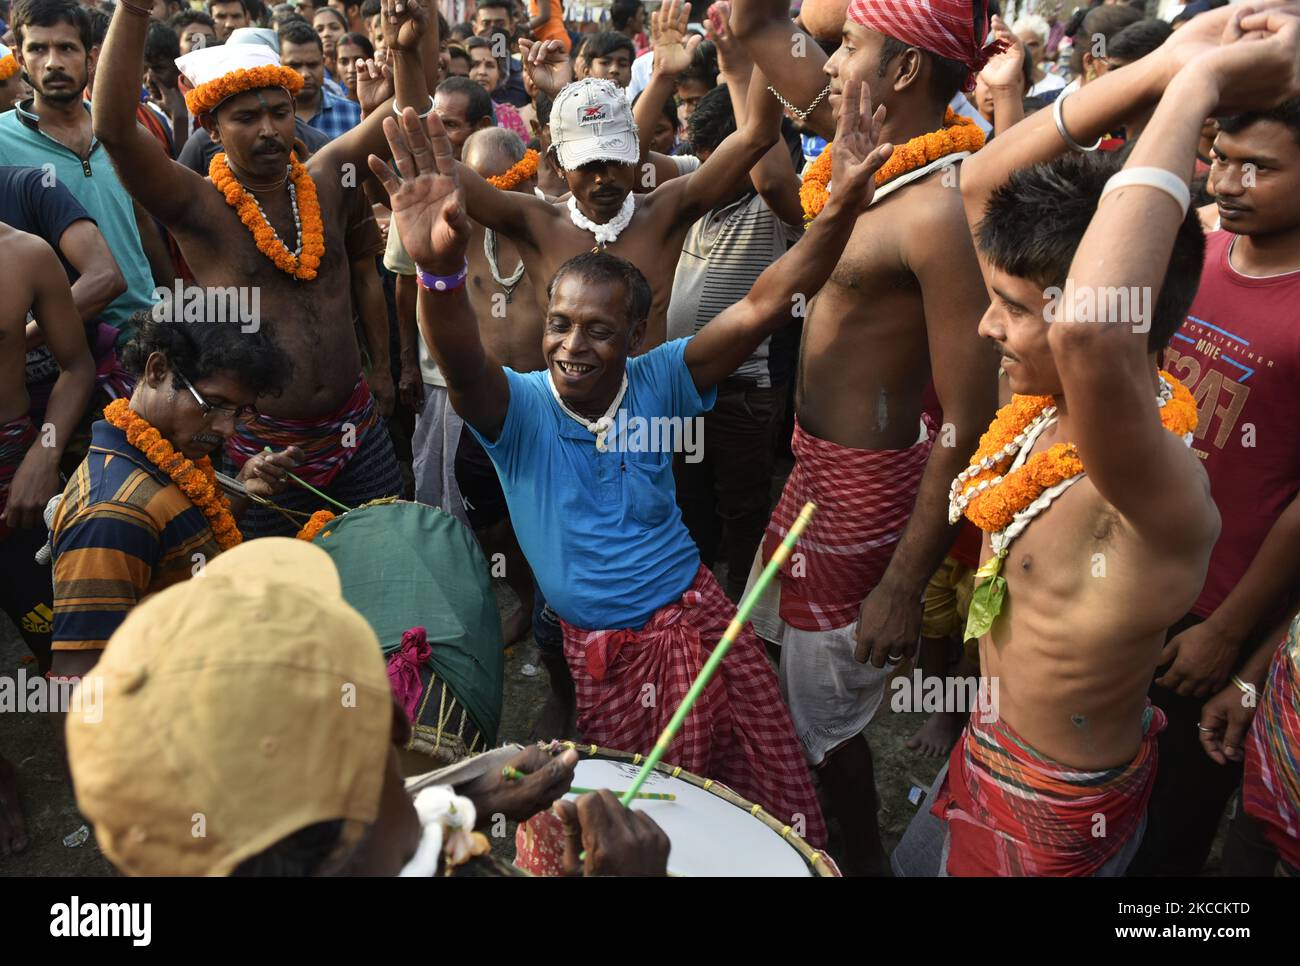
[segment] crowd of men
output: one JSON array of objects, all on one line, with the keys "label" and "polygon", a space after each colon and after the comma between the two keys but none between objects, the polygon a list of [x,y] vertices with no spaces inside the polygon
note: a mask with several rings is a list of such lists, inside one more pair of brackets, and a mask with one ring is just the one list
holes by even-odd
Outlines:
[{"label": "crowd of men", "polygon": [[[270,875],[430,873],[476,852],[487,815],[502,814],[559,843],[565,873],[648,874],[664,871],[670,843],[652,821],[601,793],[565,803],[577,756],[534,747],[515,758],[516,783],[495,773],[412,799],[395,756],[412,729],[369,626],[342,598],[330,558],[307,542],[315,515],[396,497],[438,507],[471,529],[502,592],[504,643],[533,640],[551,688],[529,738],[568,738],[634,753],[650,750],[805,503],[817,511],[664,757],[751,800],[855,875],[1196,875],[1230,811],[1221,868],[1240,875],[1300,874],[1300,338],[1289,316],[1300,289],[1300,6],[1192,4],[1167,23],[1138,3],[1085,5],[1063,20],[979,0],[615,1],[605,22],[567,23],[560,0],[395,1],[15,1],[0,21],[0,561],[0,602],[51,685],[96,682],[119,712],[94,723],[56,716],[78,805],[121,871]],[[893,853],[882,840],[870,728],[928,678],[978,700],[944,702],[907,746],[946,761]],[[0,854],[27,847],[20,775],[0,757]],[[216,814],[211,837],[185,833],[195,809]],[[359,688],[365,713],[339,711],[339,685]]]}]

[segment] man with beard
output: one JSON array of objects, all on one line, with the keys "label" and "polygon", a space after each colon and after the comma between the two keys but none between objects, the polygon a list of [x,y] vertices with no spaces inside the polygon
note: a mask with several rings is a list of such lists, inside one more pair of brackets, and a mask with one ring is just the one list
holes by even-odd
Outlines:
[{"label": "man with beard", "polygon": [[[18,43],[18,56],[35,88],[34,97],[17,105],[14,111],[0,115],[0,164],[44,168],[69,189],[99,227],[126,280],[126,290],[103,309],[101,320],[119,330],[118,345],[123,346],[131,334],[128,322],[132,314],[150,305],[154,284],[142,246],[135,209],[106,152],[93,134],[91,114],[81,97],[99,52],[91,46],[91,27],[84,8],[72,0],[30,0],[15,7],[14,29]],[[133,95],[129,123],[134,128],[141,70],[122,88],[124,94]]]},{"label": "man with beard", "polygon": [[[914,652],[920,635],[924,589],[956,538],[946,516],[946,491],[993,414],[996,402],[996,355],[980,338],[976,326],[988,303],[952,167],[983,143],[971,123],[944,112],[954,93],[971,87],[983,63],[988,22],[984,0],[857,0],[849,5],[839,47],[829,60],[817,43],[790,23],[786,0],[734,0],[730,27],[797,117],[818,135],[829,138],[845,81],[863,81],[888,112],[883,136],[899,148],[834,272],[811,308],[805,325],[796,397],[795,466],[766,534],[765,557],[784,535],[804,501],[815,500],[820,510],[807,532],[804,555],[784,569],[764,635],[781,644],[781,677],[794,720],[845,834],[850,869],[886,872],[877,822],[872,755],[863,731],[880,707],[891,664]],[[805,214],[814,216],[819,198],[834,197],[827,170],[814,163],[804,179]],[[932,381],[945,424],[938,432],[924,413],[923,398]],[[817,22],[834,22],[830,11],[819,5]]]},{"label": "man with beard", "polygon": [[[199,49],[180,59],[190,109],[224,151],[213,158],[208,182],[169,158],[133,125],[132,79],[139,75],[146,20],[129,5],[118,5],[98,73],[96,130],[136,196],[173,234],[199,285],[258,297],[258,321],[295,361],[294,379],[281,396],[265,400],[256,417],[234,429],[225,454],[235,468],[266,447],[299,446],[305,457],[297,475],[344,505],[354,506],[401,491],[401,475],[375,399],[365,379],[353,329],[345,229],[367,154],[383,149],[382,119],[393,109],[394,98],[384,102],[358,127],[329,143],[304,164],[292,157],[295,94],[301,89],[302,77],[280,64],[275,52],[256,44]],[[390,0],[385,7],[384,27],[394,69],[397,104],[428,109],[425,65],[437,65],[437,36],[423,7],[410,2],[399,15]],[[249,537],[295,531],[278,510],[259,505],[250,510],[243,527]],[[282,495],[279,506],[299,513],[321,508],[318,497],[297,488]]]}]

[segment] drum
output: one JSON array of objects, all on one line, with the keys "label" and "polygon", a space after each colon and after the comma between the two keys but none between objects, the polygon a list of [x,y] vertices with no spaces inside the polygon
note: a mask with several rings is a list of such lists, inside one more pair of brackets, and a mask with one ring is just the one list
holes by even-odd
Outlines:
[{"label": "drum", "polygon": [[330,555],[340,575],[345,600],[370,623],[391,666],[398,659],[405,633],[412,628],[424,628],[431,655],[419,668],[420,694],[414,710],[413,735],[406,748],[424,757],[409,770],[428,771],[430,757],[441,766],[495,746],[501,712],[504,674],[504,657],[499,617],[485,558],[470,530],[441,509],[414,502],[388,501],[368,504],[343,514],[328,524],[312,540]]},{"label": "drum", "polygon": [[[840,873],[831,857],[809,845],[790,827],[724,785],[660,762],[643,785],[641,791],[676,795],[674,801],[636,800],[630,807],[648,814],[663,830],[672,842],[667,868],[672,875],[702,876],[839,877]],[[645,756],[570,742],[560,743],[580,753],[573,784],[578,787],[624,792],[635,780]],[[559,874],[564,843],[560,820],[548,810],[520,825],[516,835],[516,865],[538,875]]]}]

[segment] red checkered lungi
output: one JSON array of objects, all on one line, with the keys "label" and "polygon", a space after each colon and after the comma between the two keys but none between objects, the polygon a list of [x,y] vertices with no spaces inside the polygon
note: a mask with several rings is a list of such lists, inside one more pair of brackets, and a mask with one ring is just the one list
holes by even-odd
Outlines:
[{"label": "red checkered lungi", "polygon": [[796,462],[769,523],[763,545],[763,559],[770,558],[807,501],[815,501],[818,509],[781,571],[780,618],[801,631],[835,630],[855,621],[862,601],[881,579],[910,516],[934,437],[933,421],[926,415],[927,438],[904,450],[860,450],[820,439],[805,432],[796,420],[792,442]]},{"label": "red checkered lungi", "polygon": [[[586,741],[619,750],[649,752],[737,611],[706,566],[701,566],[693,583],[680,599],[658,610],[641,630],[582,630],[564,622],[565,655],[576,684],[578,726]],[[752,628],[746,624],[662,759],[698,775],[719,781],[798,829],[794,816],[802,816],[803,837],[817,848],[825,844],[826,829],[807,765],[779,689],[778,681]]]}]

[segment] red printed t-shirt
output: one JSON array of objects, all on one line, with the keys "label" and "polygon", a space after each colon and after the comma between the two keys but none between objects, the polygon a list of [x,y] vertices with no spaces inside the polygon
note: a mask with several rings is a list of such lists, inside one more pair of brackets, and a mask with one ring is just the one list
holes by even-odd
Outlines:
[{"label": "red printed t-shirt", "polygon": [[1199,291],[1186,319],[1166,350],[1165,367],[1191,390],[1198,406],[1198,424],[1192,449],[1203,460],[1222,519],[1221,534],[1212,554],[1206,582],[1192,612],[1205,618],[1215,610],[1243,576],[1275,522],[1300,490],[1300,293],[1300,271],[1263,278],[1245,276],[1231,267],[1229,255],[1236,235],[1221,229],[1207,234],[1206,255]]}]

